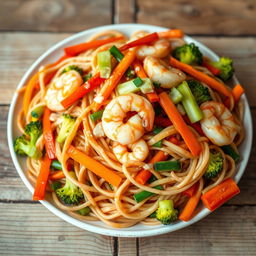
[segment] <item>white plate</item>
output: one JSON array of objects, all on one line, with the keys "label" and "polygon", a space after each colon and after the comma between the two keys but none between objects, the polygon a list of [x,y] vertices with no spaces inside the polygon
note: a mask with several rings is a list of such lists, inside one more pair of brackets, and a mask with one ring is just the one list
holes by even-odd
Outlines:
[{"label": "white plate", "polygon": [[[210,211],[201,205],[200,211],[198,213],[193,219],[188,222],[182,222],[180,221],[172,225],[165,226],[161,225],[153,226],[145,226],[141,224],[128,228],[120,229],[112,228],[99,221],[89,221],[83,222],[70,216],[65,212],[57,208],[53,203],[49,195],[48,195],[45,201],[40,202],[53,213],[68,222],[80,228],[93,232],[105,235],[120,237],[142,237],[158,235],[174,231],[190,225],[200,220],[210,213]],[[25,74],[19,83],[18,88],[23,87],[31,76],[37,71],[40,66],[53,62],[63,55],[63,48],[72,45],[85,41],[89,37],[93,34],[101,31],[114,29],[119,30],[128,35],[138,30],[146,30],[150,32],[157,32],[166,30],[166,28],[155,26],[139,24],[121,24],[117,25],[109,25],[87,30],[74,35],[60,42],[45,52],[42,56],[38,58]],[[17,157],[13,149],[13,140],[19,134],[16,122],[17,113],[21,106],[22,99],[15,93],[10,106],[7,129],[8,135],[8,141],[9,147],[14,164],[21,178],[32,194],[34,189],[25,173],[26,167],[24,158]],[[242,160],[237,167],[237,171],[235,177],[235,181],[238,182],[243,174],[249,158],[252,142],[252,121],[249,107],[247,99],[244,94],[241,99],[244,101],[245,107],[244,124],[246,128],[245,139],[239,148],[242,158]],[[218,56],[205,46],[187,35],[184,39],[188,42],[193,42],[199,47],[203,54],[217,61]],[[232,82],[238,83],[238,81],[235,77]]]}]

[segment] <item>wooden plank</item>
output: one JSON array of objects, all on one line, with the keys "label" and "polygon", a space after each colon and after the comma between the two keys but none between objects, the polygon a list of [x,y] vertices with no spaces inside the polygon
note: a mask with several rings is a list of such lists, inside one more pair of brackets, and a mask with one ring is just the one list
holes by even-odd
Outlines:
[{"label": "wooden plank", "polygon": [[137,238],[118,238],[118,255],[123,256],[133,256],[137,255]]},{"label": "wooden plank", "polygon": [[255,221],[256,207],[251,207],[246,206],[242,207],[223,207],[201,221],[189,227],[175,232],[160,236],[139,239],[139,255],[147,256],[150,255],[164,255],[169,256],[173,255],[177,256],[181,255],[192,256],[197,255],[222,256],[255,255],[256,247],[255,238],[256,240],[256,228]]},{"label": "wooden plank", "polygon": [[135,22],[135,0],[115,0],[115,7],[114,22],[118,24],[119,23],[130,23]]},{"label": "wooden plank", "polygon": [[58,255],[68,256],[87,255],[108,256],[113,255],[112,241],[110,237],[99,235],[82,230],[62,220],[54,215],[43,206],[39,204],[4,204],[0,203],[0,254],[3,255],[46,255]]},{"label": "wooden plank", "polygon": [[[1,60],[0,65],[1,79],[0,83],[1,89],[0,100],[0,104],[8,104],[18,83],[22,76],[32,63],[45,51],[52,45],[71,34],[33,33],[0,33],[0,42],[1,46],[0,51],[0,58]],[[210,37],[194,37],[204,43],[219,54],[229,56],[234,59],[235,63],[236,73],[240,81],[244,86],[248,96],[251,106],[256,106],[256,75],[255,71],[256,55],[256,38],[250,37],[246,38]]]},{"label": "wooden plank", "polygon": [[213,0],[203,1],[199,0],[187,1],[174,0],[170,1],[160,0],[156,1],[138,0],[137,2],[138,10],[136,20],[139,23],[151,24],[171,27],[180,28],[190,34],[208,34],[212,35],[216,34],[227,35],[256,35],[255,25],[256,26],[255,12],[256,2],[252,0],[245,1],[241,0],[234,0],[231,5],[230,0]]},{"label": "wooden plank", "polygon": [[[10,200],[14,201],[21,200],[31,200],[31,195],[23,183],[20,179],[12,163],[7,143],[6,134],[6,125],[7,115],[9,107],[5,106],[0,106],[0,165],[0,200]],[[256,160],[256,138],[254,137],[252,152],[250,160],[247,167],[244,175],[239,184],[241,189],[241,193],[233,199],[228,202],[228,204],[234,204],[241,205],[245,204],[256,205],[256,200],[255,196],[256,192],[256,188],[255,184],[256,180],[256,174],[255,170]],[[254,124],[256,130],[256,108],[252,109],[252,113]]]},{"label": "wooden plank", "polygon": [[111,24],[111,0],[73,0],[69,1],[47,0],[43,1],[37,0],[14,0],[10,1],[1,1],[0,16],[0,30],[5,31],[40,31],[63,32],[77,32],[89,28],[99,26],[103,24]]}]

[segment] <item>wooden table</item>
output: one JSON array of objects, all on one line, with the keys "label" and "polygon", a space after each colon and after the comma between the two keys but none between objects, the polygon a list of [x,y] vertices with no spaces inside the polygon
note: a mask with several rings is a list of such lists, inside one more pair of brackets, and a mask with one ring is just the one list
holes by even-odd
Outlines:
[{"label": "wooden table", "polygon": [[18,176],[9,154],[6,138],[6,122],[10,101],[19,80],[27,69],[44,51],[57,42],[75,32],[105,24],[118,23],[144,23],[181,28],[187,33],[208,46],[220,55],[227,55],[234,59],[237,76],[245,88],[249,99],[255,127],[256,128],[256,16],[256,0],[221,0],[195,1],[133,0],[74,0],[70,1],[52,0],[13,0],[5,1],[1,0],[0,6],[0,142],[0,255],[66,255],[70,256],[85,255],[139,255],[143,256],[148,255],[256,255],[256,151],[254,139],[251,157],[245,173],[239,185],[242,193],[230,201],[205,219],[185,229],[172,233],[156,237],[131,239],[108,237],[95,234],[77,228],[61,220],[46,209],[40,204],[31,200],[31,195]]}]

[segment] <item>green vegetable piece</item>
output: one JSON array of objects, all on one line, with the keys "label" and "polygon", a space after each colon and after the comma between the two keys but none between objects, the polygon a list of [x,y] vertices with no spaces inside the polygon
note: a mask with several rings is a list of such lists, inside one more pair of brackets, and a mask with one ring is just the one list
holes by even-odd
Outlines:
[{"label": "green vegetable piece", "polygon": [[162,140],[159,141],[152,145],[154,147],[156,147],[161,148],[162,146]]},{"label": "green vegetable piece", "polygon": [[60,183],[62,182],[56,181],[52,183],[51,182],[50,186],[53,191],[55,191],[60,188],[62,184]]},{"label": "green vegetable piece", "polygon": [[154,87],[159,89],[160,87],[161,89],[161,84],[157,82],[153,82]]},{"label": "green vegetable piece", "polygon": [[62,74],[68,72],[72,70],[74,70],[78,72],[82,77],[83,73],[83,69],[78,67],[79,66],[73,65],[71,65],[67,67],[62,71],[61,75]]},{"label": "green vegetable piece", "polygon": [[84,74],[83,79],[84,83],[88,81],[92,76],[92,74],[90,73],[85,75]]},{"label": "green vegetable piece", "polygon": [[[80,201],[84,199],[84,196],[82,191],[79,187],[74,184],[68,179],[66,177],[66,182],[64,186],[56,190],[56,193],[59,198],[67,205],[77,205],[81,202]],[[69,172],[70,175],[74,178],[76,178],[76,176],[74,172]]]},{"label": "green vegetable piece", "polygon": [[124,56],[114,44],[109,50],[112,56],[119,62],[122,60]]},{"label": "green vegetable piece", "polygon": [[135,77],[135,71],[130,67],[129,67],[126,72],[125,75],[128,79],[131,79]]},{"label": "green vegetable piece", "polygon": [[148,216],[150,218],[156,218],[156,211],[153,212],[153,213]]},{"label": "green vegetable piece", "polygon": [[76,118],[68,114],[63,114],[62,117],[62,121],[59,133],[58,134],[57,139],[56,139],[58,143],[63,143],[65,141],[74,125],[75,124]]},{"label": "green vegetable piece", "polygon": [[38,106],[37,108],[33,109],[32,113],[31,111],[31,116],[34,118],[39,119],[42,115],[44,111],[44,106]]},{"label": "green vegetable piece", "polygon": [[179,112],[182,116],[186,114],[185,110],[182,104],[178,103],[180,104],[176,104],[178,105],[176,106]]},{"label": "green vegetable piece", "polygon": [[183,96],[182,101],[183,106],[192,124],[193,123],[200,121],[203,117],[203,114],[196,101],[186,81],[183,81],[177,88],[182,95]]},{"label": "green vegetable piece", "polygon": [[159,206],[157,210],[156,211],[156,216],[157,220],[158,220],[164,225],[168,225],[174,222],[178,219],[178,210],[174,208],[173,200],[161,200],[163,201],[159,201]]},{"label": "green vegetable piece", "polygon": [[205,172],[204,177],[208,179],[211,179],[216,177],[221,171],[223,167],[223,158],[221,153],[214,150],[210,150],[210,156],[208,166]]},{"label": "green vegetable piece", "polygon": [[232,157],[236,164],[237,163],[238,163],[240,159],[240,156],[238,152],[237,154],[237,150],[236,152],[231,145],[226,145],[221,147],[225,154],[230,155],[228,156]]},{"label": "green vegetable piece", "polygon": [[90,207],[87,207],[83,208],[77,211],[77,213],[83,216],[85,216],[89,214],[91,210],[90,211]]},{"label": "green vegetable piece", "polygon": [[[138,203],[156,194],[153,193],[148,191],[142,191],[138,193],[133,196],[136,202]],[[163,187],[160,185],[153,187],[156,189],[163,190]]]},{"label": "green vegetable piece", "polygon": [[174,49],[173,53],[173,57],[174,57],[184,63],[189,64],[201,64],[202,62],[202,58],[203,56],[199,49],[194,43],[189,43],[191,44],[185,44],[181,46]]},{"label": "green vegetable piece", "polygon": [[162,161],[154,163],[154,167],[155,171],[177,171],[181,170],[181,165],[179,161]]},{"label": "green vegetable piece", "polygon": [[211,95],[210,94],[209,89],[205,86],[202,85],[199,81],[195,80],[188,80],[187,83],[188,84],[191,91],[198,105],[200,105],[205,102],[207,101],[211,101],[212,99]]},{"label": "green vegetable piece", "polygon": [[100,77],[103,78],[109,78],[111,74],[111,68],[112,70],[111,61],[111,56],[110,51],[102,51],[97,54],[97,59],[100,73]]},{"label": "green vegetable piece", "polygon": [[157,126],[156,125],[153,129],[153,132],[155,135],[161,132],[164,128]]},{"label": "green vegetable piece", "polygon": [[174,87],[173,87],[170,92],[169,95],[169,96],[173,102],[175,104],[179,103],[182,99],[183,97],[181,93]]},{"label": "green vegetable piece", "polygon": [[137,78],[133,80],[134,85],[137,87],[141,87],[143,83],[143,80],[139,77],[137,77]]},{"label": "green vegetable piece", "polygon": [[62,166],[60,162],[57,160],[53,160],[51,163],[51,167],[50,165],[51,169],[59,170],[62,170]]},{"label": "green vegetable piece", "polygon": [[227,57],[220,57],[220,59],[218,61],[214,62],[210,62],[211,65],[219,69],[220,70],[220,74],[218,75],[223,81],[227,81],[228,80],[233,76],[234,70],[233,64],[233,60]]},{"label": "green vegetable piece", "polygon": [[90,119],[95,122],[96,121],[101,119],[103,114],[104,110],[100,110],[100,111],[95,112],[91,114],[90,115]]},{"label": "green vegetable piece", "polygon": [[42,132],[42,126],[40,121],[34,121],[36,122],[31,122],[25,126],[25,134],[16,138],[14,142],[14,150],[17,154],[22,155],[26,155],[34,159],[38,159],[42,156],[42,152],[37,149],[36,147],[36,143],[39,137],[41,136]]}]

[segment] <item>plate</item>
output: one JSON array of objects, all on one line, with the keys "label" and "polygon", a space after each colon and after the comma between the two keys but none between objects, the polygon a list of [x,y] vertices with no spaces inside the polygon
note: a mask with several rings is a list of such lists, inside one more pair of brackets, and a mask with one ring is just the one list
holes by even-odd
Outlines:
[{"label": "plate", "polygon": [[[166,226],[161,225],[153,226],[147,226],[140,224],[128,228],[116,229],[108,226],[102,222],[98,221],[81,221],[69,215],[65,212],[59,209],[54,205],[50,195],[46,195],[46,200],[40,202],[48,209],[57,216],[66,221],[82,229],[104,235],[119,237],[142,237],[153,236],[175,231],[190,225],[200,220],[209,214],[211,212],[202,205],[201,205],[197,214],[193,219],[187,222],[182,222],[180,221],[174,224]],[[92,34],[105,30],[119,30],[129,35],[138,30],[146,30],[150,32],[158,32],[168,29],[163,27],[140,24],[119,24],[117,25],[111,25],[103,26],[87,30],[73,35],[58,43],[45,52],[42,56],[38,58],[28,70],[22,78],[18,86],[18,89],[24,86],[31,76],[37,71],[39,67],[55,61],[63,55],[63,48],[72,45],[86,41]],[[16,93],[14,93],[9,112],[7,128],[8,142],[11,156],[17,171],[23,181],[32,194],[34,190],[33,186],[30,182],[25,173],[26,167],[24,158],[17,157],[13,149],[13,141],[15,137],[19,135],[18,127],[15,121],[23,99]],[[244,118],[244,125],[246,128],[246,136],[239,148],[242,156],[242,161],[238,164],[236,174],[234,178],[237,183],[243,174],[249,158],[252,144],[252,120],[249,105],[246,97],[244,94],[242,97],[245,107]],[[214,60],[218,60],[218,56],[211,50],[201,43],[186,35],[185,39],[188,43],[193,42],[198,46],[204,55]],[[237,77],[234,77],[232,83],[238,83]]]}]

